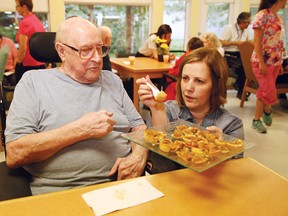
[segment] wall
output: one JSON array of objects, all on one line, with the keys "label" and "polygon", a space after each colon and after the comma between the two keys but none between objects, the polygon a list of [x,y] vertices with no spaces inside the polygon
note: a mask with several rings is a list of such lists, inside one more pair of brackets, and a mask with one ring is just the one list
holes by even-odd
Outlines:
[{"label": "wall", "polygon": [[[33,0],[33,11],[42,12],[48,12],[48,0]],[[15,4],[16,6],[15,0],[1,0],[0,3],[0,11],[15,11]]]},{"label": "wall", "polygon": [[63,21],[64,21],[65,17],[65,13],[64,0],[49,0],[49,7],[50,15],[49,13],[50,27],[50,31],[55,32],[58,28],[59,24]]}]

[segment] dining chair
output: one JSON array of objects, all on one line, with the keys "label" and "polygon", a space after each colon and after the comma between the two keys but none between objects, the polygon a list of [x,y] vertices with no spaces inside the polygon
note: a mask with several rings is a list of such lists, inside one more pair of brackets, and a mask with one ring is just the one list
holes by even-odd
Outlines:
[{"label": "dining chair", "polygon": [[[258,86],[258,84],[252,68],[251,57],[254,47],[252,43],[247,41],[247,42],[242,43],[239,47],[240,54],[244,70],[246,76],[246,80],[244,86],[240,104],[240,107],[243,107],[244,105],[246,94],[248,92],[255,94],[256,94]],[[288,83],[284,83],[280,84],[276,84],[277,94],[286,93],[288,93]]]},{"label": "dining chair", "polygon": [[245,100],[247,92],[251,93],[256,94],[258,86],[258,84],[252,68],[251,59],[250,61],[251,57],[254,47],[253,44],[250,42],[243,42],[239,47],[240,54],[244,70],[246,78],[240,103],[240,107],[243,107],[244,105]]}]

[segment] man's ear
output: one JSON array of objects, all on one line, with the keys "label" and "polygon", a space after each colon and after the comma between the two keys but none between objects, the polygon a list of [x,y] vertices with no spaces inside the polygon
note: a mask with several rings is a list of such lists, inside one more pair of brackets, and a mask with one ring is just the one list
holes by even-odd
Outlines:
[{"label": "man's ear", "polygon": [[62,63],[65,59],[65,50],[61,43],[56,42],[55,44],[55,48],[58,54],[62,61]]}]

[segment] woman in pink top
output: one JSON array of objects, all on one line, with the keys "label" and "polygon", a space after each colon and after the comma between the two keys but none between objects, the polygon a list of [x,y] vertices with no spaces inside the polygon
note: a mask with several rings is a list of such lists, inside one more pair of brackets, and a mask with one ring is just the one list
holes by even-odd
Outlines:
[{"label": "woman in pink top", "polygon": [[0,33],[0,48],[1,50],[4,46],[8,46],[9,48],[8,56],[5,68],[5,71],[14,71],[14,67],[16,63],[17,51],[16,47],[14,43],[10,38],[4,37]]},{"label": "woman in pink top", "polygon": [[16,40],[19,44],[18,56],[16,57],[18,58],[15,70],[16,76],[16,81],[18,82],[26,71],[34,69],[41,69],[45,68],[45,63],[36,61],[30,54],[29,47],[29,41],[31,36],[36,32],[44,32],[45,28],[39,19],[32,13],[33,5],[32,0],[16,0],[16,10],[19,15],[23,16],[23,20],[20,22],[19,29],[16,36]]},{"label": "woman in pink top", "polygon": [[276,79],[278,75],[283,73],[282,64],[282,60],[284,32],[284,26],[281,17],[277,14],[278,10],[285,8],[286,0],[261,0],[258,12],[255,16],[253,25],[254,33],[254,50],[251,58],[253,70],[259,86],[256,96],[257,98],[255,115],[252,124],[252,128],[261,133],[266,133],[266,129],[262,124],[261,115],[266,126],[270,126],[272,124],[271,109],[271,105],[275,104],[277,100],[276,87]]}]

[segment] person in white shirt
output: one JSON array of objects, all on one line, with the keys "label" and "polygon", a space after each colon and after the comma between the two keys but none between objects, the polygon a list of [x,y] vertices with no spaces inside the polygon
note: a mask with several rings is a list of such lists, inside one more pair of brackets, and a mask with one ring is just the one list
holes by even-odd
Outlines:
[{"label": "person in white shirt", "polygon": [[230,73],[236,75],[236,81],[234,84],[234,88],[238,91],[237,96],[240,100],[241,98],[246,77],[244,71],[242,63],[238,46],[246,41],[253,41],[250,37],[248,27],[251,22],[251,14],[248,12],[243,12],[238,15],[236,23],[225,26],[220,39],[221,42],[225,51],[225,58],[230,69]]}]

